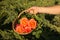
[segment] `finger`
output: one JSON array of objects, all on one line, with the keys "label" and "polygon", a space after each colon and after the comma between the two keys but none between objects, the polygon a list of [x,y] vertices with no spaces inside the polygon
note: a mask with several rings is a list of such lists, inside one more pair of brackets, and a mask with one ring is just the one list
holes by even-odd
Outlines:
[{"label": "finger", "polygon": [[35,11],[37,10],[31,9],[30,13],[34,14],[38,13]]},{"label": "finger", "polygon": [[32,9],[28,9],[27,12],[34,13],[32,12],[33,10]]},{"label": "finger", "polygon": [[32,14],[33,14],[33,11],[28,12]]},{"label": "finger", "polygon": [[30,8],[26,11],[28,12],[35,9],[31,8]]}]

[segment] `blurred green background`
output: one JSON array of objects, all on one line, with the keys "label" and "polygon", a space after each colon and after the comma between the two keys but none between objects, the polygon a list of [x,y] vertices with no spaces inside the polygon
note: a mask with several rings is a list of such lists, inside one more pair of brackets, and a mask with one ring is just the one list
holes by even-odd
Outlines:
[{"label": "blurred green background", "polygon": [[[38,27],[33,31],[29,34],[27,35],[22,36],[24,35],[20,35],[16,33],[12,30],[12,21],[18,16],[20,12],[33,6],[37,6],[44,7],[42,6],[47,7],[56,5],[60,5],[60,0],[0,0],[0,40],[60,40],[60,15],[56,15],[46,14],[37,14],[36,16],[32,15],[29,15],[28,13],[27,17],[31,17],[31,16],[37,20],[38,22]],[[22,16],[24,16],[23,14]]]}]

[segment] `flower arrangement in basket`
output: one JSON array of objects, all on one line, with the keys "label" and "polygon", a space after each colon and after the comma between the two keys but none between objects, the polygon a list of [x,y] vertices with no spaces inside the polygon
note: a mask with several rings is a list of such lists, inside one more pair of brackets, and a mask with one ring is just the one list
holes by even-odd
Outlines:
[{"label": "flower arrangement in basket", "polygon": [[23,10],[13,22],[12,25],[13,30],[17,33],[22,35],[26,35],[30,33],[35,29],[36,29],[37,25],[37,21],[33,18],[30,18],[30,19],[26,17],[21,17],[21,15],[25,12],[27,11],[25,9],[24,12]]}]

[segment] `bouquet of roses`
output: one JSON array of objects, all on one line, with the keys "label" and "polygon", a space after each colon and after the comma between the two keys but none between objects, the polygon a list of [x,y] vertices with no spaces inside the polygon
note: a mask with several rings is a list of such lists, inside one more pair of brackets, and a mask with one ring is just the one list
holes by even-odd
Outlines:
[{"label": "bouquet of roses", "polygon": [[16,24],[16,29],[15,27],[16,32],[21,33],[29,33],[36,28],[37,22],[33,19],[28,20],[27,18],[23,18],[20,20],[20,24]]},{"label": "bouquet of roses", "polygon": [[[29,19],[30,18],[24,17],[20,18],[21,15],[19,16],[18,17],[15,21],[19,21],[19,23],[17,22],[13,22],[13,25],[16,25],[14,26],[13,27],[14,31],[20,34],[22,34],[22,35],[31,33],[35,28],[36,30],[37,25],[37,21],[33,18]],[[23,13],[23,12],[22,11],[22,13]]]}]

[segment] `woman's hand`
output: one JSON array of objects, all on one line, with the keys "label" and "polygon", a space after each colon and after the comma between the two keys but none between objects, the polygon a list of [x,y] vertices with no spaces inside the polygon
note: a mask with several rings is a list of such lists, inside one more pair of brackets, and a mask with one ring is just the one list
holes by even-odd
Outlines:
[{"label": "woman's hand", "polygon": [[28,9],[27,8],[27,12],[31,13],[32,14],[37,14],[38,13],[40,8],[35,6],[33,7],[32,7]]}]

